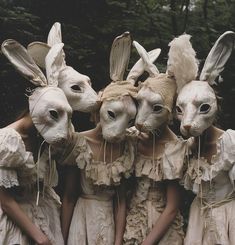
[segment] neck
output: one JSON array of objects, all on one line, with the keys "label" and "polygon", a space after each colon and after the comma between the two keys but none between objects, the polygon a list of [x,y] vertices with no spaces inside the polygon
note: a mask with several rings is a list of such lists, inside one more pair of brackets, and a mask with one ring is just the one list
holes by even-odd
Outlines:
[{"label": "neck", "polygon": [[200,137],[201,142],[204,144],[208,144],[216,142],[218,138],[222,135],[224,131],[212,125],[208,128],[199,136],[195,138],[197,145],[199,141],[199,137]]},{"label": "neck", "polygon": [[171,131],[167,125],[164,125],[162,126],[156,130],[154,131],[158,132],[154,134],[150,133],[149,132],[149,136],[148,140],[152,141],[155,136],[155,140],[172,140],[174,137],[174,135],[172,131]]},{"label": "neck", "polygon": [[28,114],[24,116],[24,117],[9,125],[8,127],[11,127],[15,129],[22,137],[22,138],[27,137],[31,135],[36,135],[36,131],[37,132],[35,127],[29,114]]}]

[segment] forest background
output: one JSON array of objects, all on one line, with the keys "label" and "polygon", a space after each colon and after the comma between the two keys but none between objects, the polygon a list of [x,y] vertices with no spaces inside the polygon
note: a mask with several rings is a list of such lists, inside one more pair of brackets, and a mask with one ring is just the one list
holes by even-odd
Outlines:
[{"label": "forest background", "polygon": [[[173,38],[185,32],[192,36],[191,41],[199,59],[201,68],[209,51],[219,35],[228,30],[235,31],[235,0],[106,0],[8,0],[0,0],[0,42],[10,38],[15,39],[26,47],[30,43],[34,41],[41,41],[46,42],[48,33],[53,23],[57,21],[62,24],[62,33],[67,64],[90,77],[94,88],[98,91],[104,87],[110,82],[109,73],[109,53],[113,39],[125,31],[130,31],[133,39],[137,40],[148,50],[161,47],[162,51],[156,63],[159,70],[165,72],[167,60],[168,44]],[[31,84],[20,76],[7,61],[5,57],[0,53],[0,128],[13,121],[16,115],[27,106],[26,88],[32,88]],[[224,82],[217,86],[218,95],[222,97],[221,113],[217,123],[224,129],[230,128],[235,129],[235,115],[234,111],[235,101],[235,51],[228,62],[222,75]],[[92,126],[89,122],[89,115],[76,112],[72,118],[77,130],[83,130]],[[139,57],[133,48],[129,68],[133,65]],[[190,202],[190,196],[186,195],[185,202],[187,207]]]}]

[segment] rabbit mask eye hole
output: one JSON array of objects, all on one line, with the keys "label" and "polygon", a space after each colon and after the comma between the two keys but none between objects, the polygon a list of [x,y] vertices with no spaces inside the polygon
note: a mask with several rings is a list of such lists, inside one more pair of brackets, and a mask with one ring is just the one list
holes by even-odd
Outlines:
[{"label": "rabbit mask eye hole", "polygon": [[206,114],[207,113],[210,111],[211,107],[209,104],[202,104],[200,107],[200,113]]},{"label": "rabbit mask eye hole", "polygon": [[176,111],[178,114],[182,114],[182,111],[180,107],[178,106],[176,106]]},{"label": "rabbit mask eye hole", "polygon": [[109,110],[108,109],[108,114],[111,119],[115,119],[116,118],[115,113]]},{"label": "rabbit mask eye hole", "polygon": [[128,124],[131,126],[133,126],[135,121],[135,119],[131,119]]},{"label": "rabbit mask eye hole", "polygon": [[81,92],[82,91],[80,86],[78,85],[75,85],[71,86],[71,89],[76,92]]},{"label": "rabbit mask eye hole", "polygon": [[163,107],[159,105],[154,105],[153,107],[153,111],[157,113],[160,113],[163,109]]},{"label": "rabbit mask eye hole", "polygon": [[50,113],[50,117],[55,120],[58,120],[59,116],[58,112],[54,110],[50,110],[49,113]]}]

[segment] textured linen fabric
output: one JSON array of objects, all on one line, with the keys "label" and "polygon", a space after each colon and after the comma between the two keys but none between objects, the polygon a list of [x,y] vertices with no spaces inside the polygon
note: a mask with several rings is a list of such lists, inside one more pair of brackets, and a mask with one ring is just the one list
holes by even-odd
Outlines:
[{"label": "textured linen fabric", "polygon": [[235,170],[235,130],[226,130],[217,141],[217,149],[216,154],[212,156],[210,164],[205,158],[201,157],[197,159],[193,157],[189,160],[188,168],[183,180],[184,187],[191,190],[197,195],[192,204],[190,210],[189,223],[185,240],[185,245],[211,245],[217,244],[230,245],[235,244],[235,218],[234,214],[235,210],[235,194],[234,190]]},{"label": "textured linen fabric", "polygon": [[[32,222],[42,230],[50,240],[53,245],[64,245],[60,224],[60,202],[58,197],[52,187],[57,184],[57,174],[49,170],[53,168],[46,162],[47,156],[45,151],[40,158],[40,166],[38,174],[40,182],[44,181],[44,187],[39,189],[44,189],[43,194],[41,190],[38,206],[36,205],[37,195],[37,166],[34,161],[32,153],[27,151],[26,150],[23,140],[17,131],[11,128],[0,129],[0,186],[8,189],[19,205]],[[0,207],[0,244],[5,244],[9,245],[18,244],[22,245],[35,244],[7,215]]]},{"label": "textured linen fabric", "polygon": [[70,147],[69,146],[64,154],[64,159],[60,161],[61,164],[66,165],[77,165],[80,169],[80,182],[82,193],[79,197],[74,210],[69,232],[68,241],[68,245],[109,245],[114,244],[115,232],[113,209],[113,198],[115,194],[115,187],[119,185],[122,178],[128,178],[131,174],[133,170],[134,154],[135,150],[131,139],[127,139],[125,143],[124,150],[120,157],[111,162],[98,161],[94,160],[93,153],[85,136],[79,133],[74,133],[71,138]]},{"label": "textured linen fabric", "polygon": [[[163,180],[173,180],[182,178],[185,154],[187,149],[187,141],[182,141],[177,139],[177,140],[167,143],[162,156],[154,159],[152,157],[137,153],[134,168],[137,183],[127,212],[126,225],[124,236],[124,244],[133,245],[138,245],[142,243],[150,231],[165,208],[166,204],[166,184]],[[183,239],[184,235],[183,230],[183,219],[179,212],[166,233],[158,243],[162,245],[178,245],[183,244]]]}]

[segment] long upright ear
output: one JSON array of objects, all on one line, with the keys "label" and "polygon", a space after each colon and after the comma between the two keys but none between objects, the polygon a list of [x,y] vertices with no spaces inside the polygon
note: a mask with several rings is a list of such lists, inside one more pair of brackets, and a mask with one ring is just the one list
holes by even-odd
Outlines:
[{"label": "long upright ear", "polygon": [[[142,59],[141,57],[135,64],[130,71],[127,77],[127,80],[131,82],[134,85],[138,77],[143,74],[146,68],[145,69],[145,64]],[[157,59],[161,52],[161,49],[155,49],[148,52],[148,56],[151,63],[154,63],[156,59]]]},{"label": "long upright ear", "polygon": [[50,46],[45,43],[41,42],[31,42],[27,47],[28,52],[30,55],[34,60],[38,66],[44,69],[45,69],[45,58],[48,53],[50,49]]},{"label": "long upright ear", "polygon": [[227,31],[220,36],[210,51],[207,57],[200,76],[200,80],[204,81],[208,81],[211,85],[212,84],[217,76],[223,71],[224,67],[232,52],[234,47],[235,33],[231,31]]},{"label": "long upright ear", "polygon": [[61,24],[58,22],[56,22],[52,27],[48,35],[48,37],[47,42],[50,47],[51,47],[56,44],[58,43],[62,43],[62,37],[61,28]]},{"label": "long upright ear", "polygon": [[58,77],[61,70],[61,69],[65,67],[64,59],[63,54],[63,48],[64,44],[63,43],[59,43],[54,45],[53,46],[48,53],[45,59],[46,69],[47,76],[48,82],[49,85],[56,86],[58,85]]},{"label": "long upright ear", "polygon": [[33,59],[28,53],[26,49],[19,43],[16,41],[12,39],[7,39],[9,40],[5,40],[2,44],[1,49],[3,53],[17,70],[21,73],[24,77],[35,85],[40,86],[47,86],[47,81],[44,75],[37,65],[36,64]]},{"label": "long upright ear", "polygon": [[120,36],[116,37],[113,42],[111,49],[110,58],[110,77],[112,81],[122,81],[123,79],[124,73],[128,65],[130,56],[131,46],[131,37],[129,32],[125,32]]},{"label": "long upright ear", "polygon": [[169,44],[170,48],[168,53],[167,70],[167,74],[174,77],[176,81],[177,87],[177,91],[179,92],[184,85],[191,81],[196,79],[198,71],[198,62],[196,58],[196,53],[192,46],[191,42],[190,41],[191,36],[187,34],[183,34],[178,37],[173,39]]}]

